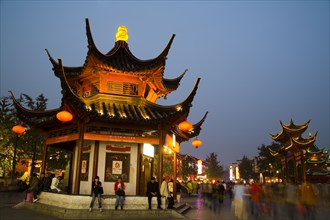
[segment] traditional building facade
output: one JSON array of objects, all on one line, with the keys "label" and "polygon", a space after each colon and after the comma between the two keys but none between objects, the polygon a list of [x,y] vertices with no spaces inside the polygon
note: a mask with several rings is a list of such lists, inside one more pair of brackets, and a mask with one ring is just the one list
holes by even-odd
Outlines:
[{"label": "traditional building facade", "polygon": [[282,173],[286,179],[293,179],[298,182],[305,181],[306,179],[306,168],[305,164],[306,160],[304,153],[312,146],[316,140],[317,132],[313,135],[310,132],[308,137],[305,138],[301,135],[307,130],[310,120],[303,124],[299,125],[294,124],[292,119],[289,124],[284,124],[280,121],[281,126],[281,130],[277,135],[270,134],[273,140],[277,142],[281,145],[280,149],[274,150],[270,149],[272,155],[277,156],[280,160],[282,167]]},{"label": "traditional building facade", "polygon": [[[192,129],[184,132],[177,127],[180,122],[187,120],[192,103],[199,85],[200,77],[196,82],[187,98],[178,104],[167,106],[156,104],[157,99],[164,97],[178,88],[181,80],[187,72],[185,71],[175,79],[164,78],[164,73],[167,56],[175,35],[173,35],[164,49],[157,57],[147,60],[142,60],[135,57],[128,47],[128,33],[126,27],[120,26],[116,35],[116,41],[114,47],[104,55],[97,48],[93,39],[88,19],[86,19],[86,31],[88,46],[88,50],[84,65],[77,67],[64,66],[61,59],[55,60],[46,49],[46,51],[53,66],[54,75],[60,79],[62,97],[61,106],[56,109],[38,112],[25,108],[12,96],[19,118],[30,127],[41,131],[45,136],[42,170],[48,172],[52,171],[52,164],[64,157],[67,164],[62,169],[68,194],[90,194],[92,182],[95,176],[99,176],[105,189],[105,194],[114,194],[113,189],[114,183],[120,175],[125,182],[127,195],[145,195],[146,184],[152,176],[156,176],[160,182],[163,174],[163,149],[171,149],[174,153],[174,163],[176,163],[176,154],[180,152],[180,143],[188,140],[199,135],[201,127],[207,116],[207,111],[201,120],[193,125]],[[69,112],[73,117],[69,122],[60,122],[56,116],[63,111]]]}]

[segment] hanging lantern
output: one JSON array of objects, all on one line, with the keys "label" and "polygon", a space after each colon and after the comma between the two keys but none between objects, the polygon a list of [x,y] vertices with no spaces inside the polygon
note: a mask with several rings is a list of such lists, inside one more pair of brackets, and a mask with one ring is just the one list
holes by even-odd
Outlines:
[{"label": "hanging lantern", "polygon": [[20,135],[26,131],[26,128],[25,127],[20,125],[17,125],[13,127],[12,130],[13,132],[19,135]]},{"label": "hanging lantern", "polygon": [[57,113],[56,118],[57,116],[57,119],[64,123],[64,122],[68,122],[72,120],[73,119],[73,115],[71,113],[67,111],[60,111],[62,112]]},{"label": "hanging lantern", "polygon": [[187,131],[191,129],[192,128],[192,124],[191,123],[187,121],[184,121],[182,122],[178,125],[179,129],[183,131]]},{"label": "hanging lantern", "polygon": [[196,139],[192,141],[192,145],[196,148],[200,147],[202,145],[202,141],[198,139]]}]

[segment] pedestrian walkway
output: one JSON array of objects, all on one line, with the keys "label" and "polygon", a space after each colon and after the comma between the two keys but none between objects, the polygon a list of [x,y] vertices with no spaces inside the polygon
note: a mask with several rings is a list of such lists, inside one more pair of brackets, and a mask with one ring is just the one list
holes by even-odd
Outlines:
[{"label": "pedestrian walkway", "polygon": [[235,220],[234,213],[232,212],[231,205],[231,201],[229,197],[225,197],[224,202],[223,204],[218,204],[217,206],[217,210],[213,211],[211,206],[209,206],[207,202],[203,200],[203,199],[200,193],[196,196],[186,197],[182,198],[182,202],[185,202],[189,204],[192,208],[186,215],[187,218],[197,220],[219,220],[217,219],[226,220]]}]

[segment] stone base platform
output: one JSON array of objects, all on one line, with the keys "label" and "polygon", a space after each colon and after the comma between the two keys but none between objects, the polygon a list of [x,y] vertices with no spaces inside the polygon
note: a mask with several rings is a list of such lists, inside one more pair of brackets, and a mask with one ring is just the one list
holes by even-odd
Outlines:
[{"label": "stone base platform", "polygon": [[83,195],[70,195],[55,193],[42,192],[39,197],[38,201],[34,203],[26,202],[24,201],[15,206],[18,208],[26,208],[41,213],[56,217],[60,219],[184,219],[186,217],[178,212],[174,209],[168,210],[170,209],[157,210],[157,200],[154,196],[152,199],[152,210],[148,210],[148,204],[147,197],[137,196],[126,196],[124,206],[124,210],[115,210],[115,196],[102,196],[102,213],[98,209],[98,204],[97,197],[95,200],[93,212],[89,212],[89,207],[91,200],[91,196]]}]

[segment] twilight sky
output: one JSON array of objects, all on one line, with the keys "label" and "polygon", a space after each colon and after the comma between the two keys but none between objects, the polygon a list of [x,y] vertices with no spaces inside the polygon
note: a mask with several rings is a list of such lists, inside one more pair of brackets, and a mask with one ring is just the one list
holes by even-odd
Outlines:
[{"label": "twilight sky", "polygon": [[188,71],[178,89],[169,95],[167,100],[159,99],[157,104],[170,105],[183,101],[192,89],[197,77],[201,79],[188,119],[192,123],[198,122],[208,110],[209,113],[198,138],[204,142],[198,150],[191,145],[191,141],[182,143],[180,153],[189,154],[204,159],[212,152],[216,153],[221,164],[227,166],[246,155],[251,159],[258,154],[257,147],[271,144],[272,140],[269,133],[275,134],[280,132],[280,120],[287,125],[291,119],[297,124],[302,124],[311,119],[310,126],[302,137],[307,137],[309,132],[314,133],[318,131],[316,145],[329,150],[329,111],[329,58],[329,1],[59,1],[0,1],[1,27],[0,96],[8,96],[8,90],[12,90],[17,98],[21,92],[35,98],[42,93],[48,100],[48,110],[60,107],[61,96],[59,79],[54,76],[51,64],[44,49],[48,49],[55,59],[61,58],[65,66],[83,66],[87,52],[87,41],[85,29],[85,18],[89,18],[90,25],[95,44],[101,52],[106,53],[113,47],[118,26],[127,26],[129,36],[128,43],[130,49],[135,56],[142,60],[154,58],[159,55],[169,41],[172,34],[176,34],[168,56],[164,78],[177,78],[186,68]]}]

